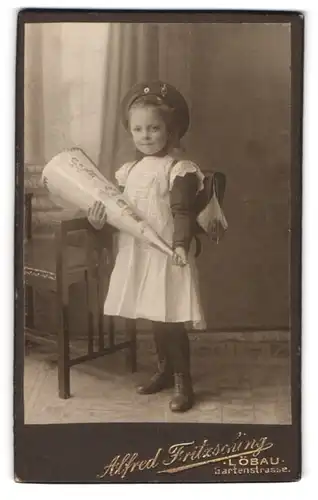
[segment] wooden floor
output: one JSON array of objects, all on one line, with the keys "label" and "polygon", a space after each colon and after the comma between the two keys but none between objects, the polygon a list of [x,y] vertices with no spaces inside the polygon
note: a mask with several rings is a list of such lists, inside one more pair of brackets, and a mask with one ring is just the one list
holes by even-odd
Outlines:
[{"label": "wooden floor", "polygon": [[150,375],[155,366],[155,356],[151,338],[145,335],[138,337],[138,351],[139,369],[135,375],[126,371],[123,353],[118,353],[72,368],[71,383],[72,397],[68,400],[60,400],[57,395],[57,367],[52,355],[34,346],[29,347],[25,360],[24,394],[25,398],[25,422],[29,424],[110,422],[193,422],[271,424],[291,424],[290,400],[289,351],[289,343],[284,333],[277,332],[272,334],[228,334],[224,335],[209,334],[191,335],[193,380],[196,397],[196,405],[189,412],[180,415],[171,413],[168,406],[171,390],[150,396],[137,395],[134,387]]}]

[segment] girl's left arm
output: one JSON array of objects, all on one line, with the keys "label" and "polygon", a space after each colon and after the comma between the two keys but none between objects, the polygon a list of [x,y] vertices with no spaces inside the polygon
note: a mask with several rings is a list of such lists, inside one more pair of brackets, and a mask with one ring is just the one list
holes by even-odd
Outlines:
[{"label": "girl's left arm", "polygon": [[173,248],[182,247],[188,253],[190,245],[192,239],[195,221],[194,207],[196,195],[198,187],[198,179],[196,173],[188,173],[183,176],[177,176],[174,180],[170,195],[170,204],[174,222]]}]

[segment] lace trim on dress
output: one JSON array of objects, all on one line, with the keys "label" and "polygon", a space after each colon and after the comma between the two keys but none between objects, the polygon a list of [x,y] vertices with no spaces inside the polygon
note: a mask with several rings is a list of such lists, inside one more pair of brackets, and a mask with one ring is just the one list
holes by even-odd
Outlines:
[{"label": "lace trim on dress", "polygon": [[116,171],[115,176],[117,182],[119,186],[125,186],[130,169],[134,162],[129,162],[127,163],[126,163]]},{"label": "lace trim on dress", "polygon": [[204,187],[204,180],[205,176],[204,175],[196,164],[190,161],[182,161],[178,162],[172,169],[171,174],[170,172],[169,190],[171,190],[176,176],[183,177],[188,173],[196,173],[199,183],[198,187],[197,192],[201,191]]}]

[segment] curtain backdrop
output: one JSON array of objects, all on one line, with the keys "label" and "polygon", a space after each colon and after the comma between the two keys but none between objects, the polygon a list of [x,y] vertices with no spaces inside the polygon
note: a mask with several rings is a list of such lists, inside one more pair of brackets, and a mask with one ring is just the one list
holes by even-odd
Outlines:
[{"label": "curtain backdrop", "polygon": [[79,145],[90,155],[104,173],[111,176],[116,168],[130,157],[132,145],[119,120],[119,107],[121,99],[130,86],[141,80],[162,78],[177,86],[191,104],[191,25],[184,24],[80,23],[54,23],[45,25],[37,24],[26,25],[25,64],[25,164],[43,164],[62,149]]},{"label": "curtain backdrop", "polygon": [[62,149],[80,145],[96,162],[99,154],[101,134],[103,92],[105,83],[105,69],[108,40],[108,25],[103,23],[48,23],[26,25],[25,38],[25,138],[24,151],[26,164],[43,163],[49,160]]},{"label": "curtain backdrop", "polygon": [[121,99],[130,87],[138,81],[161,78],[177,86],[191,103],[190,83],[191,79],[191,26],[182,24],[79,23],[26,24],[25,35],[25,117],[24,123],[25,139],[24,143],[25,186],[33,191],[33,225],[35,230],[47,230],[55,219],[59,217],[60,210],[48,197],[40,182],[43,165],[63,149],[79,146],[88,154],[106,176],[112,179],[117,168],[132,157],[134,149],[131,139],[120,122],[119,110]]},{"label": "curtain backdrop", "polygon": [[119,106],[123,96],[131,86],[137,82],[154,79],[160,79],[165,80],[174,85],[184,94],[191,109],[191,65],[192,33],[191,26],[186,24],[161,24],[111,24],[109,28],[109,38],[105,76],[105,90],[103,110],[103,120],[101,138],[101,147],[99,163],[101,171],[111,178],[118,167],[131,157],[134,149],[130,138],[120,123]]},{"label": "curtain backdrop", "polygon": [[158,26],[150,24],[113,23],[109,25],[104,82],[104,97],[103,102],[101,144],[99,159],[99,166],[102,172],[111,178],[117,166],[129,156],[131,145],[120,123],[120,103],[123,96],[133,84],[139,81],[158,78]]}]

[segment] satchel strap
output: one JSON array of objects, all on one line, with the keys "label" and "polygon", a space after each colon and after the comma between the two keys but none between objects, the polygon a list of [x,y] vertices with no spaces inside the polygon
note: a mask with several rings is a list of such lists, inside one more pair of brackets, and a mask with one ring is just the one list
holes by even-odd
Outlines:
[{"label": "satchel strap", "polygon": [[215,194],[219,202],[219,203],[221,207],[223,202],[226,186],[226,177],[224,173],[218,171],[214,173],[214,188]]},{"label": "satchel strap", "polygon": [[[204,176],[206,185],[205,188],[211,195],[215,194],[218,199],[219,203],[222,204],[225,189],[226,185],[226,178],[224,174],[220,172],[212,172]],[[171,163],[168,170],[168,178],[170,179],[171,172],[174,167],[180,160],[174,159]],[[129,167],[127,173],[127,177],[131,173],[132,169],[141,161],[136,159]]]},{"label": "satchel strap", "polygon": [[[168,178],[170,178],[170,176],[171,172],[174,167],[179,161],[179,160],[174,159],[171,163],[168,170]],[[128,174],[130,173],[132,169],[140,160],[136,160],[136,161],[132,163],[128,170]]]},{"label": "satchel strap", "polygon": [[[168,170],[168,178],[170,179],[171,172],[174,167],[179,161],[179,160],[174,159],[171,163]],[[136,160],[131,164],[127,170],[127,178],[130,173],[131,173],[132,169],[142,160]]]},{"label": "satchel strap", "polygon": [[135,161],[131,164],[127,170],[127,178],[128,176],[131,172],[131,171],[140,160],[137,160]]},{"label": "satchel strap", "polygon": [[174,167],[179,161],[179,160],[174,159],[171,163],[168,170],[168,177],[169,181],[170,179],[171,172]]}]

